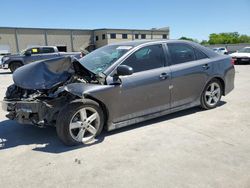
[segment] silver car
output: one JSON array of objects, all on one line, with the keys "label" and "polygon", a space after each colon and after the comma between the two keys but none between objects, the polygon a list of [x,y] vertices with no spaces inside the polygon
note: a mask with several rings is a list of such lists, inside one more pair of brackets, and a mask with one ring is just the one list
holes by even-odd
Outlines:
[{"label": "silver car", "polygon": [[112,130],[185,109],[200,105],[203,109],[211,109],[216,107],[219,103],[222,95],[226,95],[233,90],[235,72],[231,57],[217,54],[211,50],[193,42],[174,40],[163,40],[161,41],[136,41],[112,44],[98,49],[78,60],[70,57],[63,57],[37,62],[23,66],[14,72],[13,76],[14,84],[7,89],[6,96],[3,102],[3,108],[8,111],[7,117],[20,123],[25,124],[30,123],[41,127],[51,125],[56,126],[59,138],[67,145],[75,145],[81,143],[86,143],[100,134],[103,129]]}]

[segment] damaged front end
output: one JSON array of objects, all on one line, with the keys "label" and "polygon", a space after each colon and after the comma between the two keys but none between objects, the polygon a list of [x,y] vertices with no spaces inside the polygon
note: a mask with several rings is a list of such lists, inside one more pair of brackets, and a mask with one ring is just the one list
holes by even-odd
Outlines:
[{"label": "damaged front end", "polygon": [[48,125],[55,125],[58,112],[67,102],[71,100],[75,96],[72,96],[67,93],[62,93],[58,97],[52,96],[48,91],[30,90],[21,88],[15,85],[11,85],[7,90],[5,99],[2,103],[2,108],[9,113],[5,116],[11,120],[15,120],[19,123],[24,124],[33,124],[42,127]]},{"label": "damaged front end", "polygon": [[49,125],[55,125],[58,113],[63,107],[71,101],[79,97],[63,89],[69,84],[76,83],[94,83],[98,84],[99,83],[95,75],[82,66],[76,59],[69,57],[62,57],[33,63],[22,67],[16,70],[13,75],[14,84],[7,88],[6,95],[2,103],[2,109],[9,113],[5,116],[11,120],[15,120],[19,123],[24,124],[33,124],[41,127]]}]

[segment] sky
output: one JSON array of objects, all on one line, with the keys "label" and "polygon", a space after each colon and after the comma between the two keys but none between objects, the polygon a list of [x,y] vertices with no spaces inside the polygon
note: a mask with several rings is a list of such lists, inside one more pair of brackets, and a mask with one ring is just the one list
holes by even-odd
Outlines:
[{"label": "sky", "polygon": [[0,7],[0,27],[24,27],[47,28],[93,29],[102,28],[112,28],[145,29],[158,28],[170,26],[170,39],[177,39],[183,36],[194,38],[200,40],[207,40],[210,33],[231,32],[238,32],[242,34],[250,35],[250,0],[160,0],[72,0],[6,0],[1,0]]}]

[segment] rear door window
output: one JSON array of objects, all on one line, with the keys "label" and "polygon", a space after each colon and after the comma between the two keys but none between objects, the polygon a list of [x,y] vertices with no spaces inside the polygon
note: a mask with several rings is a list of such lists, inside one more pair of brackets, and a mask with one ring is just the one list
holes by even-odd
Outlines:
[{"label": "rear door window", "polygon": [[46,47],[45,48],[41,48],[41,53],[54,53],[55,52],[54,48]]},{"label": "rear door window", "polygon": [[166,45],[168,45],[168,49],[171,57],[172,62],[172,66],[174,64],[178,64],[186,62],[188,62],[196,60],[195,52],[194,51],[193,47],[186,44],[178,43],[170,43]]},{"label": "rear door window", "polygon": [[196,59],[198,60],[203,59],[209,58],[208,57],[208,56],[199,50],[195,48]]}]

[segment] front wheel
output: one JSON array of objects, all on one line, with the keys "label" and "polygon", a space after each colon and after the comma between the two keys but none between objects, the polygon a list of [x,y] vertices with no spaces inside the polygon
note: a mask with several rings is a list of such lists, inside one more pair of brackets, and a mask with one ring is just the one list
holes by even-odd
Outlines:
[{"label": "front wheel", "polygon": [[202,94],[201,99],[201,107],[205,109],[211,109],[216,107],[220,101],[222,94],[222,86],[220,82],[216,79],[212,79],[206,86]]},{"label": "front wheel", "polygon": [[10,64],[10,69],[12,73],[17,69],[22,66],[22,63],[18,62],[14,62]]},{"label": "front wheel", "polygon": [[99,104],[92,100],[86,99],[82,101],[73,101],[64,107],[58,115],[56,127],[58,136],[63,143],[70,146],[76,145],[84,143],[87,143],[93,139],[100,134],[103,128],[104,120],[102,109],[100,108]]}]

